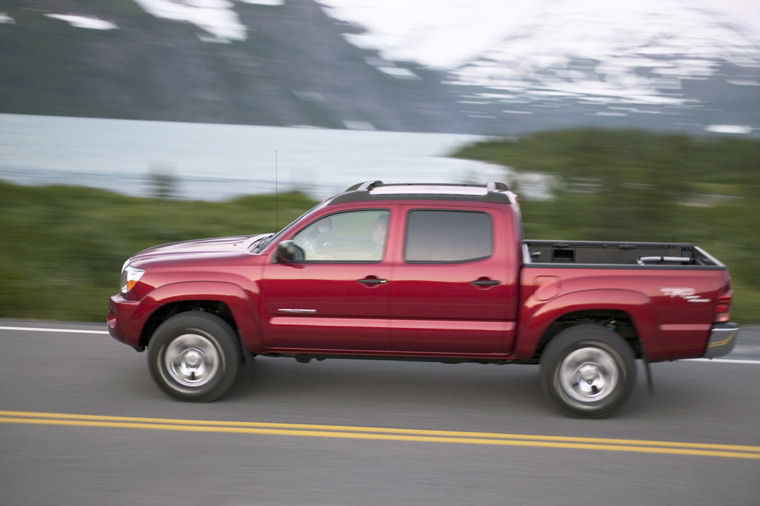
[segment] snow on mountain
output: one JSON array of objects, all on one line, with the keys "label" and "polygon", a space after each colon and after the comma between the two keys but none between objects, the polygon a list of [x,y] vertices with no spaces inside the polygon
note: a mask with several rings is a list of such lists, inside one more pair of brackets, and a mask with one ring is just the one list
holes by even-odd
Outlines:
[{"label": "snow on mountain", "polygon": [[111,30],[116,29],[119,27],[114,23],[93,17],[67,14],[45,14],[46,17],[57,19],[67,22],[73,27],[80,28],[98,30]]},{"label": "snow on mountain", "polygon": [[[409,62],[447,73],[447,84],[465,86],[463,103],[492,103],[507,104],[546,103],[566,98],[588,104],[629,107],[628,111],[640,112],[636,106],[691,106],[701,101],[681,92],[684,79],[705,79],[719,72],[723,62],[755,70],[748,82],[760,75],[760,47],[748,26],[740,27],[735,21],[685,0],[640,0],[624,3],[601,0],[444,0],[317,0],[329,16],[359,28],[342,34],[347,41],[359,48],[378,52],[380,64],[371,64],[383,73],[401,79],[417,79],[411,70],[395,66],[393,62]],[[194,24],[207,33],[198,37],[209,42],[246,41],[248,29],[240,20],[233,0],[135,0],[143,9],[154,16]],[[238,4],[282,6],[285,0],[238,0]],[[527,111],[506,109],[507,114],[523,114]],[[601,115],[627,114],[623,112],[601,111]]]},{"label": "snow on mountain", "polygon": [[469,1],[457,0],[385,0],[381,3],[370,0],[317,0],[329,16],[366,29],[364,33],[344,35],[348,41],[361,48],[378,50],[381,56],[387,60],[410,61],[441,70],[454,68],[474,58],[499,42],[512,25],[532,9],[530,1],[488,0]]},{"label": "snow on mountain", "polygon": [[285,0],[238,0],[239,2],[253,5],[274,6],[281,6],[285,4]]},{"label": "snow on mountain", "polygon": [[682,106],[693,100],[680,93],[683,79],[705,79],[720,71],[720,62],[760,70],[760,47],[748,28],[732,23],[729,18],[678,0],[640,0],[624,3],[601,0],[529,1],[483,0],[476,3],[457,0],[386,0],[381,3],[370,0],[319,0],[330,16],[364,28],[366,32],[346,35],[348,41],[364,49],[376,49],[385,60],[408,61],[449,72],[451,84],[488,88],[470,98],[508,103],[520,103],[571,98],[591,103],[660,106],[665,105]]},{"label": "snow on mountain", "polygon": [[218,42],[241,41],[247,39],[247,29],[241,22],[234,8],[234,4],[230,1],[224,0],[195,0],[187,2],[171,0],[135,0],[145,11],[154,16],[161,18],[191,23],[197,26],[215,38],[203,40]]},{"label": "snow on mountain", "polygon": [[[194,24],[212,37],[205,35],[198,35],[203,40],[209,42],[220,42],[243,41],[247,39],[247,28],[240,20],[234,2],[226,0],[133,0],[147,12],[157,17],[166,19]],[[238,0],[239,3],[253,5],[278,7],[284,5],[284,0]]]}]

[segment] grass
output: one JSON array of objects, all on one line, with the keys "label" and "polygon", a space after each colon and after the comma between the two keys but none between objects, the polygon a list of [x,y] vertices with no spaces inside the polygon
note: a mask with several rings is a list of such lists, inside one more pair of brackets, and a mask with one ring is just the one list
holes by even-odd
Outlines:
[{"label": "grass", "polygon": [[[573,130],[535,134],[518,140],[489,141],[466,147],[455,156],[508,165],[518,172],[540,172],[554,176],[553,201],[522,200],[525,234],[528,238],[690,242],[697,243],[729,266],[734,284],[733,318],[742,322],[760,322],[760,233],[760,141],[650,134],[636,131]],[[156,244],[199,238],[275,231],[274,195],[241,197],[227,202],[202,202],[130,197],[95,189],[63,186],[31,187],[0,183],[0,281],[0,317],[81,321],[104,321],[109,297],[118,290],[119,272],[125,259],[140,250]],[[285,225],[315,203],[298,192],[279,196],[279,226]],[[520,191],[519,178],[511,183]]]},{"label": "grass", "polygon": [[[138,251],[156,244],[207,237],[250,234],[276,231],[274,195],[243,197],[226,202],[180,201],[130,197],[96,189],[63,186],[31,187],[0,183],[0,228],[3,238],[3,246],[0,251],[0,317],[81,321],[105,321],[108,298],[118,291],[119,273],[124,260]],[[281,227],[314,205],[314,201],[299,193],[286,193],[279,196],[279,220]]]}]

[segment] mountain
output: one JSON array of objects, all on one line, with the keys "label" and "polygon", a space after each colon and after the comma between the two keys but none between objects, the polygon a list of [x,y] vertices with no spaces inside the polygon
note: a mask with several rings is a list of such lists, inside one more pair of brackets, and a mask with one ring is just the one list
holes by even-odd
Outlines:
[{"label": "mountain", "polygon": [[587,125],[760,136],[760,46],[751,31],[715,14],[674,0],[641,0],[629,6],[594,0],[511,2],[504,0],[457,1],[283,0],[132,0],[5,0],[0,13],[0,112],[204,122],[512,135],[529,131]]},{"label": "mountain", "polygon": [[[317,4],[309,0],[292,1],[274,6],[218,1],[229,8],[215,10],[233,12],[246,31],[245,39],[224,38],[225,30],[214,16],[202,12],[199,21],[206,29],[192,23],[157,17],[129,0],[23,0],[0,8],[12,21],[0,25],[0,112],[271,125],[302,125],[334,128],[371,127],[383,130],[441,131],[467,131],[473,127],[456,111],[454,91],[441,84],[444,74],[419,68],[419,80],[400,80],[380,72],[366,61],[373,53],[355,48],[344,40],[343,34],[357,30],[328,17]],[[74,15],[111,23],[118,28],[101,30],[81,28],[48,14]],[[225,28],[234,36],[235,25]]]}]

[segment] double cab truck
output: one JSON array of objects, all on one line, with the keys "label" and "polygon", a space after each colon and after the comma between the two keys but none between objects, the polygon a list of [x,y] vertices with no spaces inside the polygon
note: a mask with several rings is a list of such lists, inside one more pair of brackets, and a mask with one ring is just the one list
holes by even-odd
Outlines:
[{"label": "double cab truck", "polygon": [[506,185],[390,184],[375,181],[358,184],[324,201],[275,234],[195,240],[151,247],[126,260],[121,272],[121,291],[110,299],[108,326],[111,336],[147,354],[150,373],[159,387],[179,400],[214,401],[230,389],[243,363],[253,367],[253,356],[291,357],[303,362],[324,358],[393,359],[416,361],[540,364],[540,381],[547,395],[570,415],[594,417],[608,416],[626,400],[635,385],[638,358],[647,366],[652,362],[723,355],[733,350],[739,326],[729,321],[732,287],[726,266],[694,244],[523,240],[518,200]]}]

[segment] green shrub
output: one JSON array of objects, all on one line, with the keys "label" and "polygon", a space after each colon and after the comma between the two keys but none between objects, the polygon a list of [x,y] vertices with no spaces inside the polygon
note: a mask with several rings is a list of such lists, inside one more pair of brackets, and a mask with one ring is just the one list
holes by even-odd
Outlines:
[{"label": "green shrub", "polygon": [[[84,321],[105,321],[109,297],[118,291],[119,275],[123,261],[138,251],[156,244],[207,237],[275,232],[275,213],[274,196],[245,197],[226,202],[207,202],[136,198],[90,188],[58,186],[50,187],[18,186],[0,182],[0,229],[3,235],[3,245],[0,249],[0,317]],[[315,204],[301,193],[286,193],[279,196],[278,208],[281,225],[290,221]]]},{"label": "green shrub", "polygon": [[[514,140],[497,140],[474,144],[459,151],[455,156],[501,164],[509,167],[518,173],[534,172],[552,175],[554,200],[542,201],[521,200],[525,233],[527,238],[600,240],[695,242],[729,266],[734,284],[734,318],[743,321],[760,321],[760,315],[756,309],[760,300],[760,233],[760,140],[721,138],[694,138],[681,135],[665,135],[634,131],[610,131],[594,129],[583,129],[540,133]],[[521,192],[518,177],[514,189]]]}]

